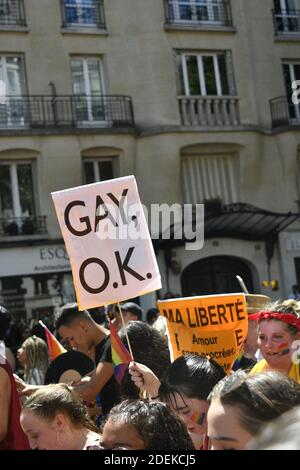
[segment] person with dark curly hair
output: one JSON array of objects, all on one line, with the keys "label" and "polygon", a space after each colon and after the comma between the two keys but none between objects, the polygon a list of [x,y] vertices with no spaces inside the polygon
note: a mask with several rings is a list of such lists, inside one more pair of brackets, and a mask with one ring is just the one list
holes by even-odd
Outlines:
[{"label": "person with dark curly hair", "polygon": [[160,382],[153,372],[143,365],[131,362],[129,371],[133,380],[139,388],[145,388],[152,398],[158,398],[169,406],[181,419],[185,424],[196,448],[199,449],[207,450],[208,446],[208,440],[206,435],[207,425],[207,414],[209,406],[209,402],[208,397],[214,387],[225,375],[223,368],[214,361],[196,354],[187,354],[176,359],[165,372]]},{"label": "person with dark curly hair", "polygon": [[20,420],[22,428],[27,436],[32,449],[47,450],[82,450],[99,449],[100,435],[96,432],[96,428],[88,416],[87,409],[81,399],[65,384],[53,384],[42,387],[33,393],[25,403],[22,410]]},{"label": "person with dark curly hair", "polygon": [[135,400],[126,400],[114,407],[110,412],[103,430],[101,445],[104,449],[121,450],[138,450],[142,449],[157,450],[193,450],[194,447],[185,426],[179,418],[164,404],[160,402]]},{"label": "person with dark curly hair", "polygon": [[211,395],[211,404],[208,413],[208,433],[211,445],[211,450],[244,450],[253,437],[257,435],[267,423],[294,407],[300,404],[300,385],[290,378],[275,371],[268,371],[252,376],[247,375],[244,371],[238,371],[226,377],[215,386]]},{"label": "person with dark curly hair", "polygon": [[[162,377],[166,369],[170,364],[170,355],[168,347],[164,340],[158,331],[146,323],[141,321],[129,321],[126,325],[127,334],[131,345],[134,360],[145,365],[150,368],[159,379]],[[139,390],[132,381],[130,375],[127,370],[126,372],[120,386],[120,394],[122,399],[131,398],[139,398]],[[127,343],[124,328],[123,328],[118,332],[120,337],[125,346],[129,349]]]}]

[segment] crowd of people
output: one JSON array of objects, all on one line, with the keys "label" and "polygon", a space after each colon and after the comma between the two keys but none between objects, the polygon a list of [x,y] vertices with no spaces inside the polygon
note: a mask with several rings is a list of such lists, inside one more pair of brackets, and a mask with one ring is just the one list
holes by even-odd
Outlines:
[{"label": "crowd of people", "polygon": [[[146,449],[157,450],[233,450],[275,448],[299,448],[300,414],[300,361],[295,360],[295,344],[300,344],[300,301],[293,299],[264,304],[254,308],[248,295],[248,316],[249,330],[242,351],[231,372],[226,374],[222,366],[210,358],[193,353],[184,355],[171,362],[166,333],[166,323],[156,308],[152,308],[145,314],[138,304],[131,302],[106,307],[105,315],[96,316],[95,312],[79,311],[76,303],[63,305],[50,328],[68,351],[77,350],[92,363],[90,372],[77,380],[67,383],[52,383],[45,386],[45,378],[51,362],[44,332],[40,335],[37,325],[23,325],[26,335],[20,333],[18,342],[10,349],[14,321],[4,306],[0,308],[0,450],[38,449],[49,450],[99,450],[103,449],[126,450]],[[110,337],[109,322],[114,325],[123,344],[131,350],[134,360],[129,365],[120,383],[115,379]],[[285,438],[279,430],[286,426]],[[76,368],[76,364],[68,364],[69,369]]]}]

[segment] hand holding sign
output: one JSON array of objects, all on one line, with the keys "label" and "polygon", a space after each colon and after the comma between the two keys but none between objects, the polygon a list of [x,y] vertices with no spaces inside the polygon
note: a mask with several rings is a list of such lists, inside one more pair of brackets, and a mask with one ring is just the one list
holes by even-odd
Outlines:
[{"label": "hand holding sign", "polygon": [[87,309],[118,302],[144,294],[161,288],[160,276],[145,218],[139,198],[134,176],[126,177],[52,193],[54,203],[57,215],[70,260],[79,310]]}]

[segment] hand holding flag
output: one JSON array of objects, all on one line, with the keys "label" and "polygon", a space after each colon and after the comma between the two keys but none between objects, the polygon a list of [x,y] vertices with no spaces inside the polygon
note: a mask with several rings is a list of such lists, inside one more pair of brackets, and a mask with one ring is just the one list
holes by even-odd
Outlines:
[{"label": "hand holding flag", "polygon": [[111,321],[110,323],[110,333],[111,343],[112,361],[114,368],[114,372],[116,380],[121,383],[128,365],[133,359],[125,346],[122,342],[115,327]]}]

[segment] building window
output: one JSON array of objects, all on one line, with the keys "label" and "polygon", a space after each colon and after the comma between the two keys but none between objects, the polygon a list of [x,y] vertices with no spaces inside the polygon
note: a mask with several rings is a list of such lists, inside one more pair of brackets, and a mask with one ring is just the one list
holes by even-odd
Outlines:
[{"label": "building window", "polygon": [[0,162],[0,218],[4,219],[29,217],[35,214],[35,212],[32,167],[31,163],[4,163]]},{"label": "building window", "polygon": [[228,1],[224,0],[167,0],[167,8],[168,20],[170,23],[177,22],[209,24],[230,25],[231,23],[230,6]]},{"label": "building window", "polygon": [[114,170],[113,159],[108,159],[102,158],[100,159],[84,159],[83,167],[84,171],[84,183],[87,184],[93,183],[101,181],[105,181],[114,178]]},{"label": "building window", "polygon": [[182,161],[183,191],[183,202],[191,204],[201,203],[205,200],[214,199],[220,199],[224,204],[228,204],[238,202],[237,189],[237,176],[236,174],[237,170],[234,157],[230,155],[217,156],[211,155],[204,156],[201,155],[197,156],[183,156]]},{"label": "building window", "polygon": [[289,114],[290,119],[294,119],[298,121],[300,120],[300,108],[299,104],[293,104],[291,96],[293,92],[292,87],[292,82],[296,80],[300,80],[300,61],[298,62],[283,62],[283,70],[286,92],[288,102]]},{"label": "building window", "polygon": [[300,0],[274,0],[274,12],[275,28],[276,32],[285,33],[291,33],[300,32]]},{"label": "building window", "polygon": [[19,26],[23,27],[26,26],[24,6],[24,0],[0,0],[0,26]]},{"label": "building window", "polygon": [[0,106],[0,127],[15,126],[23,126],[26,122],[26,118],[28,114],[26,103],[26,101],[22,95],[26,94],[25,91],[25,77],[23,60],[21,56],[2,55],[0,58],[0,83],[1,87]]},{"label": "building window", "polygon": [[183,95],[199,95],[204,96],[213,95],[215,96],[230,95],[226,59],[225,53],[217,53],[213,54],[207,53],[182,53],[180,56],[179,72],[181,93]]},{"label": "building window", "polygon": [[63,26],[67,27],[71,26],[80,27],[105,27],[104,18],[103,4],[103,0],[61,0],[62,7],[63,21]]},{"label": "building window", "polygon": [[103,96],[105,95],[103,73],[103,68],[102,59],[94,57],[82,58],[84,57],[75,57],[71,59],[71,64],[73,87],[73,92],[76,97],[75,101],[77,117],[78,121],[89,123],[105,121],[107,117],[105,113],[105,102]]}]

